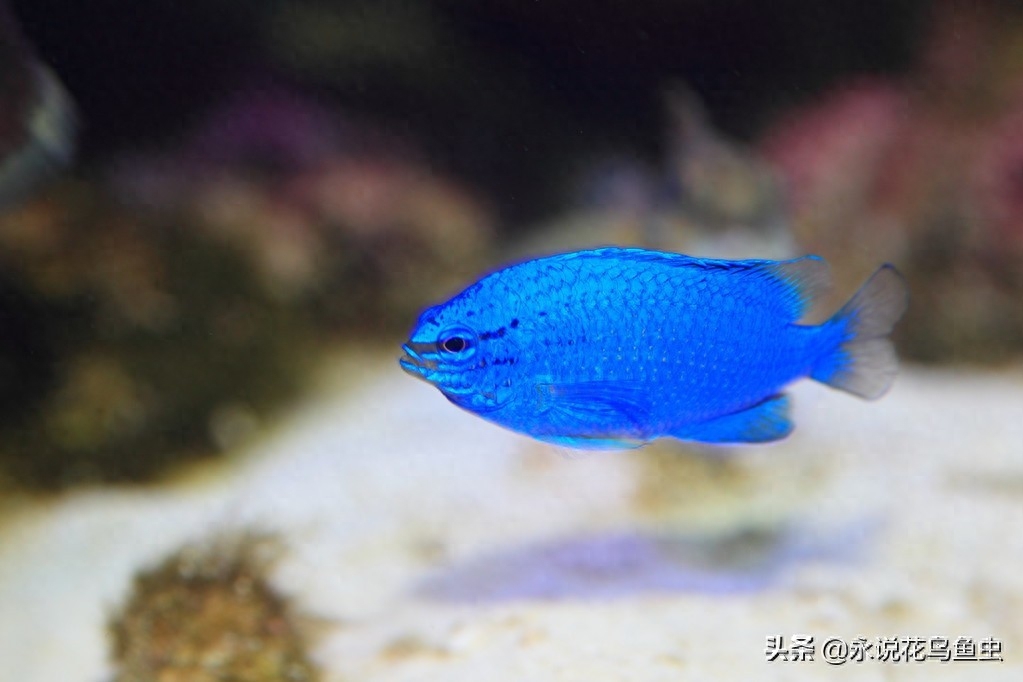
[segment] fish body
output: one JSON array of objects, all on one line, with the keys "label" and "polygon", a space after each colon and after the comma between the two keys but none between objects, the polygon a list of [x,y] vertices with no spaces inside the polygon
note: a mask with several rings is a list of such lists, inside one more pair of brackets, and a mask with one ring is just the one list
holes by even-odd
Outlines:
[{"label": "fish body", "polygon": [[829,320],[817,326],[798,323],[829,281],[826,263],[815,255],[788,261],[700,259],[673,253],[612,247],[550,256],[516,264],[488,275],[448,301],[422,312],[400,362],[404,370],[433,384],[452,402],[493,422],[544,441],[587,449],[633,447],[663,436],[710,443],[766,442],[785,437],[792,429],[784,386],[806,376],[868,399],[880,397],[894,380],[897,362],[888,334],[908,305],[904,281],[891,265],[882,266],[850,301]]}]

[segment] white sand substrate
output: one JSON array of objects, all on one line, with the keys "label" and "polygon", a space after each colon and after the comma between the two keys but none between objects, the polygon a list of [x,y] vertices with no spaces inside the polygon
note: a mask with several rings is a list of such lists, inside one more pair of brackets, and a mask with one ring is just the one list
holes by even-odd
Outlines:
[{"label": "white sand substrate", "polygon": [[[887,397],[871,404],[805,381],[794,388],[796,433],[784,442],[726,452],[695,452],[667,443],[634,451],[581,454],[546,446],[495,427],[450,405],[437,391],[401,373],[393,359],[348,358],[329,371],[317,396],[244,451],[159,486],[78,491],[21,509],[0,523],[0,682],[100,682],[112,677],[106,623],[128,592],[133,574],[190,542],[250,529],[278,532],[288,550],[273,572],[273,582],[305,612],[328,623],[314,652],[330,681],[717,680],[1023,680],[1023,370],[986,373],[908,368]],[[1002,644],[1002,662],[824,662],[820,648],[826,639],[879,638],[994,638]],[[816,661],[767,662],[765,641],[770,636],[814,635]]]}]

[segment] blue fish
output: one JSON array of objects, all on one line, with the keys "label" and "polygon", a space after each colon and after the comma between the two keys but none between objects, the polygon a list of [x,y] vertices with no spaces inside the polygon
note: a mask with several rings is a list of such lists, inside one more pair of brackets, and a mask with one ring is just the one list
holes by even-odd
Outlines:
[{"label": "blue fish", "polygon": [[631,448],[660,437],[719,444],[774,441],[791,433],[790,401],[783,388],[805,376],[869,400],[885,394],[896,376],[897,358],[888,336],[908,305],[906,282],[892,265],[882,265],[839,311],[821,325],[798,324],[830,282],[826,262],[814,255],[786,261],[748,260],[711,260],[643,249],[610,247],[556,255],[523,262],[489,274],[450,300],[422,312],[399,363],[405,371],[436,386],[451,402],[492,422],[543,441],[580,449]]}]

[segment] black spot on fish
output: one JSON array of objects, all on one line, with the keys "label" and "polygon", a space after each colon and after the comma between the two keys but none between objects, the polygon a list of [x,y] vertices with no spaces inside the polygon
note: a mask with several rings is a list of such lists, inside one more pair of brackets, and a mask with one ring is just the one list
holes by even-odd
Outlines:
[{"label": "black spot on fish", "polygon": [[518,328],[519,324],[519,320],[516,318],[511,321],[509,326],[513,329],[514,329]]},{"label": "black spot on fish", "polygon": [[506,332],[506,328],[502,327],[493,331],[486,331],[482,332],[479,336],[480,340],[489,340],[495,338],[500,338],[504,336]]},{"label": "black spot on fish", "polygon": [[545,311],[540,311],[538,314],[539,317],[544,317],[548,316],[548,313]]}]

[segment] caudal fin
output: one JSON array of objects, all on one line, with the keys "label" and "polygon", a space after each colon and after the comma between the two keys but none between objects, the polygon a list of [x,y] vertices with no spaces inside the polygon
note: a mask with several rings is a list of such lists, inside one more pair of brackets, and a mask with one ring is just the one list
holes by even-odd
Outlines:
[{"label": "caudal fin", "polygon": [[834,339],[834,343],[821,357],[810,374],[813,379],[869,400],[879,398],[889,389],[897,373],[897,359],[893,345],[888,336],[908,306],[908,291],[904,278],[891,264],[885,264],[874,273],[854,296],[824,326],[823,337]]}]

